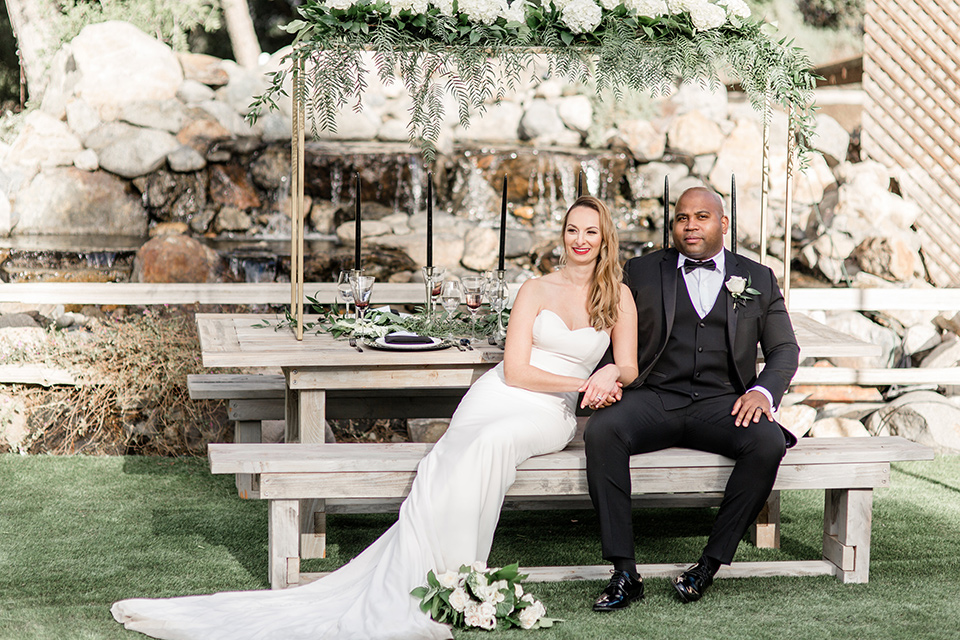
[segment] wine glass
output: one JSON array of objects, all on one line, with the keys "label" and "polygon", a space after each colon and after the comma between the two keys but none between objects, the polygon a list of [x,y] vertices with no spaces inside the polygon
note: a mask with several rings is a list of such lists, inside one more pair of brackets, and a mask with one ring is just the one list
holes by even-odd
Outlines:
[{"label": "wine glass", "polygon": [[352,275],[350,279],[350,283],[352,288],[353,300],[355,307],[358,321],[362,321],[369,306],[372,292],[372,288],[375,280],[374,276]]},{"label": "wine glass", "polygon": [[345,303],[345,311],[346,315],[350,316],[350,303],[353,302],[353,293],[350,281],[351,274],[353,270],[342,270],[339,274],[337,283],[337,287],[340,299]]},{"label": "wine glass", "polygon": [[459,282],[454,280],[443,281],[440,297],[441,303],[446,313],[448,325],[447,339],[452,339],[453,335],[452,326],[450,322],[452,315],[461,303],[463,292],[462,288]]},{"label": "wine glass", "polygon": [[484,287],[484,277],[466,277],[461,279],[461,283],[465,294],[465,302],[471,314],[471,336],[476,339],[476,316],[480,309],[482,302]]}]

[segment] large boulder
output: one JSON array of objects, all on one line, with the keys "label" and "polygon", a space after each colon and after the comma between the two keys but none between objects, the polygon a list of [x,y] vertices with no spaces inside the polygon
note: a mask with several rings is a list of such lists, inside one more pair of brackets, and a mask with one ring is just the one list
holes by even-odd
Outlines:
[{"label": "large boulder", "polygon": [[19,195],[15,204],[15,217],[19,218],[13,232],[18,235],[39,234],[54,234],[147,236],[147,215],[138,196],[132,191],[126,182],[106,172],[87,172],[72,167],[52,169],[39,173]]},{"label": "large boulder", "polygon": [[472,113],[469,126],[466,130],[458,125],[455,129],[455,137],[465,142],[514,142],[517,138],[521,120],[524,114],[523,108],[517,104],[509,102],[503,102],[498,105],[490,105],[482,114]]},{"label": "large boulder", "polygon": [[674,119],[669,128],[667,134],[668,147],[678,153],[694,156],[699,155],[717,153],[724,143],[724,137],[718,124],[702,115],[699,111],[692,111]]},{"label": "large boulder", "polygon": [[944,454],[953,454],[960,453],[960,408],[941,395],[931,391],[915,391],[901,396],[870,416],[867,422],[867,428],[875,435],[898,435],[933,448],[938,452]]},{"label": "large boulder", "polygon": [[[78,75],[73,92],[91,106],[98,109],[118,107],[124,103],[148,100],[166,100],[174,97],[183,80],[181,64],[169,46],[144,33],[129,23],[118,21],[110,21],[86,26],[70,44],[72,62]],[[69,67],[71,60],[64,62]]]},{"label": "large boulder", "polygon": [[811,437],[868,437],[871,435],[861,422],[855,419],[839,417],[832,417],[818,420],[814,422],[810,430]]},{"label": "large boulder", "polygon": [[[659,164],[650,161],[658,160],[663,156],[666,146],[666,133],[647,120],[628,120],[618,124],[617,134],[610,144],[614,147],[626,147],[637,162],[648,162],[652,164]],[[682,164],[684,171],[684,177],[687,173],[686,166]],[[662,186],[659,194],[662,195]]]},{"label": "large boulder", "polygon": [[832,167],[846,160],[850,139],[848,132],[833,118],[820,112],[815,119],[815,127],[811,142],[812,148],[822,153],[824,158]]},{"label": "large boulder", "polygon": [[64,122],[41,111],[33,111],[26,115],[22,128],[7,154],[7,160],[23,166],[42,167],[67,166],[72,165],[77,154],[84,150],[80,140]]},{"label": "large boulder", "polygon": [[762,171],[762,131],[754,121],[746,119],[740,119],[733,130],[717,149],[717,159],[709,175],[710,185],[720,193],[726,195],[730,193],[731,175],[737,175],[738,189],[747,189],[760,186]]},{"label": "large boulder", "polygon": [[215,250],[188,236],[180,235],[166,235],[153,238],[141,247],[135,256],[132,280],[136,282],[157,283],[197,283],[218,282],[233,279],[228,276],[226,262]]},{"label": "large boulder", "polygon": [[181,145],[173,135],[165,131],[154,129],[144,129],[136,128],[99,151],[99,161],[102,168],[125,178],[131,179],[151,173],[164,166],[167,154],[176,151]]}]

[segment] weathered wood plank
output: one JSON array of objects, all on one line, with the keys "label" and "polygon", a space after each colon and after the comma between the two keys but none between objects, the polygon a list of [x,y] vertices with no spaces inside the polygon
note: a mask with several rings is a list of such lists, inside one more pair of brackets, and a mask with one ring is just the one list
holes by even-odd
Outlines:
[{"label": "weathered wood plank", "polygon": [[272,500],[269,504],[268,529],[269,563],[269,575],[272,589],[283,588],[297,582],[294,577],[299,575],[299,541],[298,537],[299,521],[299,500]]},{"label": "weathered wood plank", "polygon": [[[784,576],[801,577],[834,575],[834,568],[830,563],[820,560],[811,561],[786,561],[736,562],[721,568],[716,578],[738,578]],[[524,573],[529,575],[527,582],[549,582],[591,580],[606,581],[610,576],[610,565],[588,565],[584,566],[521,567]],[[637,569],[645,578],[673,578],[689,568],[691,564],[669,563],[659,564],[638,564]],[[300,585],[307,584],[329,574],[326,572],[300,574]]]},{"label": "weathered wood plank", "polygon": [[31,365],[0,365],[0,384],[16,384],[37,385],[47,387],[58,385],[75,386],[79,383],[71,372],[61,369],[57,369],[29,364]]},{"label": "weathered wood plank", "polygon": [[[431,444],[409,443],[350,444],[350,443],[318,445],[252,444],[211,444],[208,449],[212,473],[233,473],[353,471],[414,471],[420,459],[432,448]],[[807,464],[862,463],[933,459],[933,449],[896,436],[864,438],[805,438],[786,453],[780,468]],[[672,448],[666,450],[631,457],[631,468],[698,467],[709,466],[732,467],[733,461],[722,456],[683,448]],[[572,444],[562,451],[531,458],[520,465],[519,470],[585,469],[585,460],[582,445]]]},{"label": "weathered wood plank", "polygon": [[790,384],[858,385],[865,386],[909,385],[923,384],[960,385],[960,367],[940,368],[872,368],[814,367],[804,366],[799,368]]}]

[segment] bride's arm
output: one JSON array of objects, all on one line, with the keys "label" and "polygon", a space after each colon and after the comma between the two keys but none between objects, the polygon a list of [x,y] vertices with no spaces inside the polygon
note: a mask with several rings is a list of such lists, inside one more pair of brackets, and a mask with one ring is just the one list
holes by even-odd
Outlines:
[{"label": "bride's arm", "polygon": [[[620,299],[618,307],[618,319],[611,331],[611,339],[614,362],[605,366],[593,373],[583,386],[578,390],[584,393],[581,406],[608,404],[619,400],[621,387],[633,381],[639,373],[637,356],[638,334],[637,310],[631,290],[626,285],[621,284]],[[614,384],[614,393],[605,392]],[[599,397],[603,398],[599,403],[593,399]]]},{"label": "bride's arm", "polygon": [[528,280],[521,286],[510,314],[504,354],[504,377],[508,385],[533,391],[552,392],[562,392],[577,391],[584,383],[585,379],[549,373],[530,364],[533,338],[533,325],[541,309],[542,283],[536,280]]}]

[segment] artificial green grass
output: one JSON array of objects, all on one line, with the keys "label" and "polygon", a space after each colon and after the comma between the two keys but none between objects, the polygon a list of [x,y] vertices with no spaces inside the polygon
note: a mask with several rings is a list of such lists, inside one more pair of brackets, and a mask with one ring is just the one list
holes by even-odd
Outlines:
[{"label": "artificial green grass", "polygon": [[[0,455],[0,640],[142,638],[113,621],[108,609],[114,600],[133,597],[161,597],[229,590],[267,588],[266,502],[238,499],[230,476],[210,476],[205,460],[131,457],[25,457]],[[529,588],[544,600],[550,616],[566,620],[552,629],[533,631],[456,632],[457,638],[615,639],[619,638],[760,639],[955,639],[960,633],[960,456],[926,462],[894,464],[892,487],[875,492],[871,573],[868,585],[844,585],[831,577],[719,579],[700,603],[682,605],[665,579],[648,579],[646,600],[618,613],[596,614],[588,608],[603,586],[601,581],[535,584]],[[492,565],[518,561],[525,565],[600,564],[596,519],[591,511],[504,512],[490,561]],[[634,518],[640,562],[692,562],[698,557],[714,515],[711,509],[639,510]],[[819,559],[822,492],[784,492],[782,500],[782,549],[764,551],[742,542],[736,560]],[[304,561],[304,570],[330,570],[351,558],[391,524],[392,516],[330,515],[328,559]]]}]

